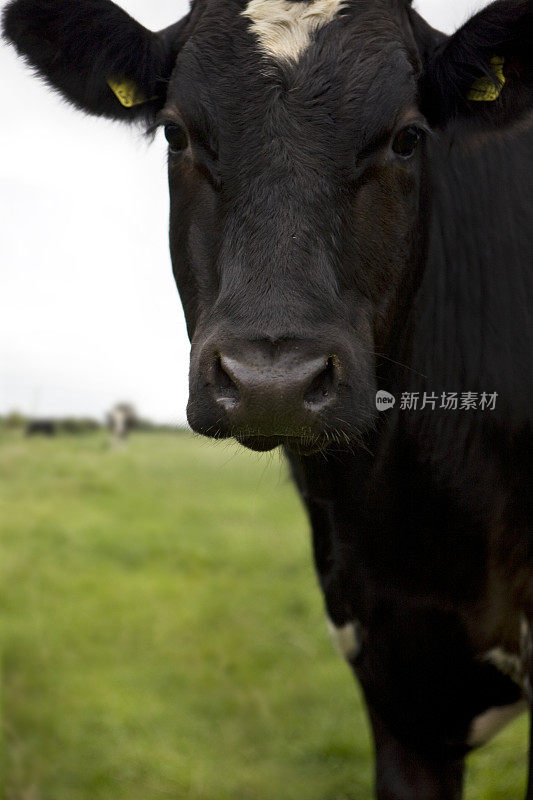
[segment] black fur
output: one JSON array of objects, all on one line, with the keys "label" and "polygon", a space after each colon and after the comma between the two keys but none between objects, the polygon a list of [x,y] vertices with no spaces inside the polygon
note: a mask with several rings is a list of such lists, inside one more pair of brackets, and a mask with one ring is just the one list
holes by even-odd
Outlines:
[{"label": "black fur", "polygon": [[[523,669],[533,680],[530,629],[533,618],[533,352],[531,235],[533,207],[532,144],[532,4],[523,0],[500,0],[481,12],[450,38],[433,29],[404,0],[349,0],[333,23],[319,30],[297,63],[278,62],[261,55],[240,0],[196,0],[186,21],[162,35],[148,33],[110,3],[18,0],[7,7],[4,30],[37,71],[84,109],[128,118],[104,85],[110,71],[120,69],[160,97],[158,123],[184,127],[190,146],[169,156],[172,260],[192,342],[189,420],[196,431],[215,437],[233,436],[256,450],[283,444],[312,523],[315,562],[330,619],[339,626],[358,620],[362,647],[350,662],[364,690],[376,741],[378,800],[459,800],[472,720],[489,709],[518,702],[524,685],[483,658],[495,646],[523,657]],[[275,434],[255,422],[237,428],[217,400],[222,352],[263,352],[278,365],[293,353],[328,353],[335,365],[334,399],[310,430],[261,412]],[[407,411],[398,407],[402,392],[497,392],[494,411]],[[474,79],[490,74],[492,56],[504,56],[506,82],[498,100],[477,103],[467,98]],[[403,161],[393,150],[395,135],[407,124],[427,131],[413,159]],[[376,389],[392,391],[398,400],[394,409],[378,415],[373,401]]]}]

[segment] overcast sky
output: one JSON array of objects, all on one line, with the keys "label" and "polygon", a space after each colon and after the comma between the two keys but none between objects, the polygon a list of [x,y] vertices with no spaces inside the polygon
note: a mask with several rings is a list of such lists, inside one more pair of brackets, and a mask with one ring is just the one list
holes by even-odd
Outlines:
[{"label": "overcast sky", "polygon": [[[116,400],[132,400],[142,414],[158,421],[184,422],[187,396],[188,344],[180,303],[172,278],[167,242],[168,201],[165,146],[161,134],[150,147],[136,128],[82,116],[35,80],[9,47],[0,45],[0,67],[3,120],[0,130],[0,234],[1,250],[0,324],[0,414],[15,408],[32,415],[102,415]],[[486,1],[480,0],[418,0],[414,5],[436,27],[451,32]],[[187,12],[187,0],[125,0],[120,4],[147,27],[161,29]]]}]

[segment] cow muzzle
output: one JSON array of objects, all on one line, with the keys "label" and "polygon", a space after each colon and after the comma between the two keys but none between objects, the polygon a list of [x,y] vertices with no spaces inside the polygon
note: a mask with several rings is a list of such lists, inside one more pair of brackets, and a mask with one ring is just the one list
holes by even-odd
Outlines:
[{"label": "cow muzzle", "polygon": [[217,438],[232,437],[251,449],[259,451],[269,450],[281,444],[309,452],[323,448],[327,415],[337,402],[341,369],[339,357],[332,352],[320,352],[320,348],[298,341],[284,341],[277,344],[266,342],[247,344],[231,343],[216,349],[206,346],[198,360],[191,363],[191,396],[188,409],[189,422],[196,432]]}]

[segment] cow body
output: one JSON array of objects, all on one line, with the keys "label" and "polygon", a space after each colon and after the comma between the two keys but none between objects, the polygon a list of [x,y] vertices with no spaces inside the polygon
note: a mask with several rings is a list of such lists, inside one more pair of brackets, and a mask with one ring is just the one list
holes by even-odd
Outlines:
[{"label": "cow body", "polygon": [[[446,159],[432,161],[441,167],[433,177],[433,209],[427,261],[403,341],[380,366],[381,384],[398,398],[407,388],[422,399],[424,392],[437,396],[437,408],[385,411],[368,443],[369,452],[338,448],[325,465],[323,456],[290,459],[313,526],[316,563],[330,618],[346,640],[346,625],[356,622],[358,643],[345,652],[363,686],[378,739],[378,751],[389,741],[410,742],[424,764],[431,763],[441,789],[421,787],[399,760],[391,780],[396,789],[383,797],[459,797],[459,762],[468,748],[484,743],[504,724],[526,708],[527,665],[523,657],[521,634],[527,639],[525,610],[531,601],[533,477],[531,411],[523,401],[532,395],[532,342],[526,307],[513,311],[517,281],[533,297],[533,280],[528,229],[523,223],[533,207],[533,183],[521,179],[533,147],[532,132],[520,128],[499,135],[498,142],[465,137]],[[466,383],[479,395],[490,385],[499,396],[493,412],[440,410],[441,394]],[[444,789],[443,766],[446,762],[452,788]]]},{"label": "cow body", "polygon": [[125,444],[129,434],[134,429],[137,418],[135,410],[129,403],[117,403],[109,412],[107,416],[108,425],[111,435],[111,441],[113,446],[118,447]]},{"label": "cow body", "polygon": [[[530,176],[533,14],[530,2],[505,0],[482,12],[449,39],[431,28],[402,0],[195,2],[187,19],[158,34],[150,34],[106,0],[85,0],[97,41],[131,38],[130,47],[105,51],[93,70],[90,53],[73,48],[75,27],[87,25],[72,0],[17,0],[8,7],[4,28],[23,54],[73,102],[89,111],[123,119],[145,117],[164,126],[169,145],[172,261],[192,343],[189,421],[196,431],[215,438],[231,437],[257,451],[283,446],[311,521],[316,566],[333,636],[363,687],[375,736],[378,800],[456,800],[461,796],[464,756],[531,703],[533,594],[532,532],[533,271],[531,261],[533,183]],[[385,411],[376,410],[377,393],[390,399]]]}]

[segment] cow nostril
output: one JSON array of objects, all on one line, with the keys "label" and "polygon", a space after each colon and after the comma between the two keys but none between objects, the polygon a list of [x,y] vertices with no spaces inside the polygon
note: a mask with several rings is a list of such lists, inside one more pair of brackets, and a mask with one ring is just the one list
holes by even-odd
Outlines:
[{"label": "cow nostril", "polygon": [[216,399],[228,408],[236,406],[240,401],[240,394],[236,385],[228,373],[224,368],[220,354],[216,358],[214,369],[214,386],[216,393]]},{"label": "cow nostril", "polygon": [[337,379],[337,372],[333,356],[329,357],[323,370],[313,379],[304,396],[304,401],[305,405],[314,409],[328,403],[335,391]]}]

